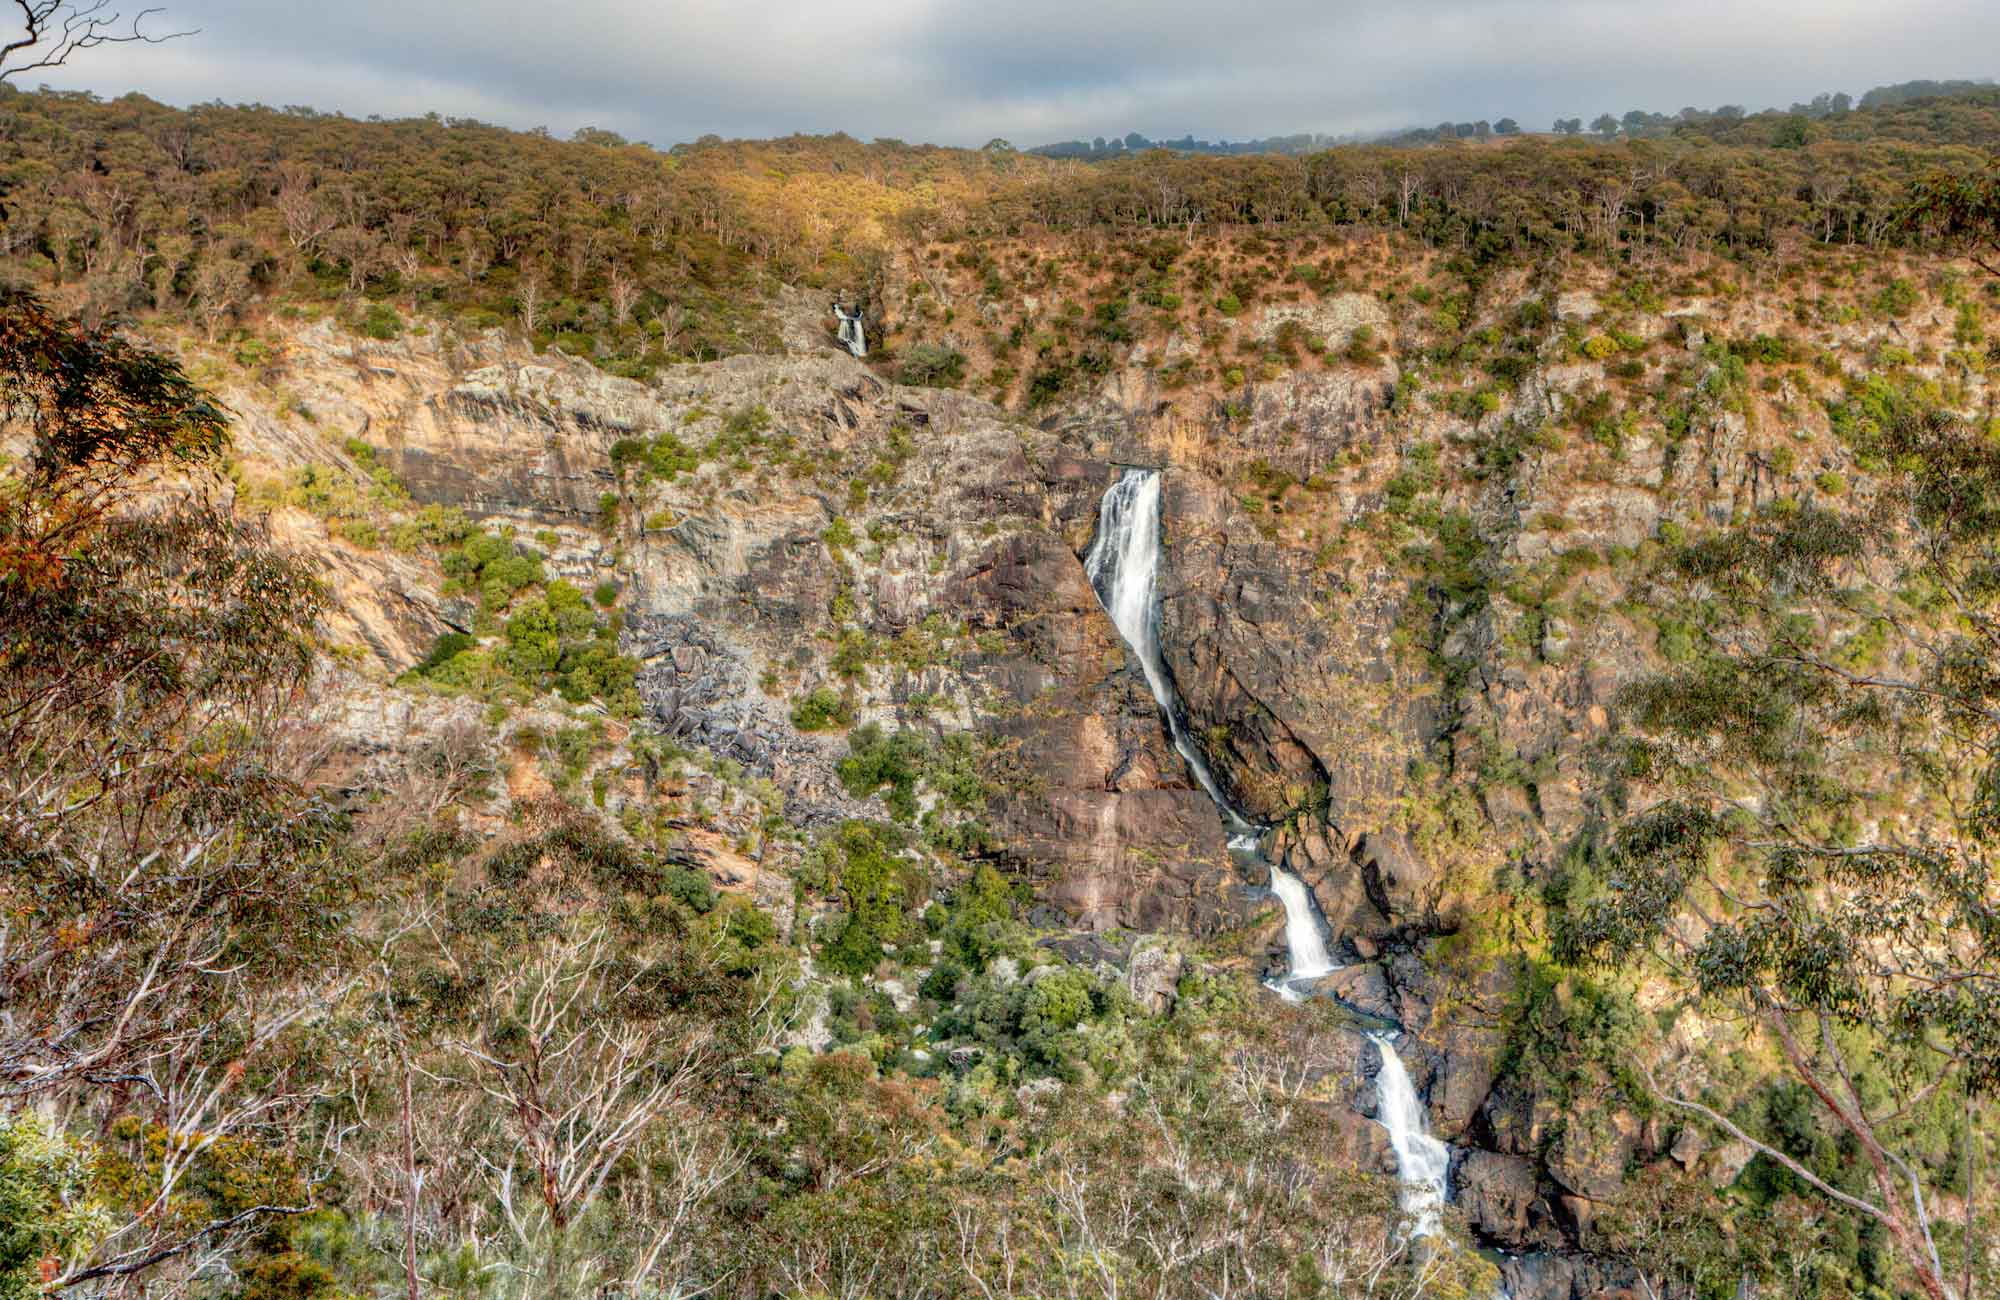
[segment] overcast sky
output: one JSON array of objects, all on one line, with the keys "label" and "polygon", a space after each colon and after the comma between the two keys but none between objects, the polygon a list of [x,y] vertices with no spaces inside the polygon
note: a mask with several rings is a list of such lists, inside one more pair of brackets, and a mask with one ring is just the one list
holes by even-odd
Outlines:
[{"label": "overcast sky", "polygon": [[2000,71],[2000,3],[1990,0],[1323,0],[404,0],[140,0],[169,6],[162,22],[202,31],[170,46],[98,48],[63,70],[16,79],[117,95],[134,89],[176,105],[218,99],[395,116],[435,112],[563,133],[591,124],[663,145],[699,138],[832,131],[975,146],[999,135],[1022,145],[1135,130],[1152,137],[1236,138],[1303,131],[1339,133],[1511,115],[1533,130],[1555,117],[1740,102],[1752,109],[1913,78],[1989,77]]}]

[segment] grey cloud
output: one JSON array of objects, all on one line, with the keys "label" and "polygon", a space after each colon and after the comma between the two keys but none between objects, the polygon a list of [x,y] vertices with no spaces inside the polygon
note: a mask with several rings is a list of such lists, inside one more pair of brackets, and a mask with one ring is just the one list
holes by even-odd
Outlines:
[{"label": "grey cloud", "polygon": [[763,136],[801,129],[974,145],[998,134],[1022,143],[1137,130],[1156,136],[1367,130],[1507,114],[1539,127],[1554,116],[1738,102],[1755,107],[1907,78],[1991,75],[1997,69],[1965,63],[2000,48],[2000,8],[1982,0],[1913,0],[1897,8],[1852,0],[1682,0],[1420,0],[1368,5],[1345,0],[1082,0],[772,0],[573,0],[561,8],[527,0],[168,0],[170,20],[204,31],[175,45],[96,50],[47,81],[111,95],[135,89],[170,102],[253,101],[392,115],[431,111],[566,132],[590,123],[663,144],[714,134]]}]

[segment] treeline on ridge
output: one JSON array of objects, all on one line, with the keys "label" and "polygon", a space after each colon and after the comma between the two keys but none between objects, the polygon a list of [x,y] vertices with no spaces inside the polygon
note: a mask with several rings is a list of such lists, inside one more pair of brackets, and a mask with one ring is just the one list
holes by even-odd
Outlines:
[{"label": "treeline on ridge", "polygon": [[567,141],[454,119],[358,120],[297,109],[203,105],[179,111],[133,95],[114,101],[48,91],[0,98],[0,258],[10,276],[97,321],[161,311],[218,336],[269,303],[337,309],[365,334],[392,338],[413,318],[443,318],[467,330],[505,325],[623,375],[770,346],[774,333],[762,306],[779,283],[870,298],[893,258],[931,247],[1037,232],[1248,225],[1273,233],[1375,225],[1484,258],[1624,256],[1639,248],[1750,256],[1796,239],[1872,245],[1924,238],[1898,222],[1912,182],[1936,173],[1980,174],[2000,141],[2000,91],[1889,105],[1807,122],[1803,137],[1776,139],[1768,121],[1710,119],[1659,139],[1511,138],[1502,148],[1339,146],[1299,156],[1188,157],[1158,150],[1088,169],[1003,149],[961,150],[832,136],[757,142],[706,140],[665,153],[594,130]]}]

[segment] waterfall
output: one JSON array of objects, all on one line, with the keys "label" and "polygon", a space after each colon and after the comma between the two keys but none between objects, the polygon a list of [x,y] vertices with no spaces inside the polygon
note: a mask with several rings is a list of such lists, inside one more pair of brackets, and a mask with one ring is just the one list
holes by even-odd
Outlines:
[{"label": "waterfall", "polygon": [[1160,551],[1161,477],[1156,470],[1128,469],[1102,499],[1097,536],[1085,558],[1086,574],[1112,621],[1140,663],[1150,689],[1163,714],[1174,747],[1217,808],[1229,832],[1231,852],[1246,865],[1261,865],[1268,870],[1270,888],[1285,907],[1289,976],[1272,987],[1289,999],[1299,998],[1298,986],[1334,970],[1308,888],[1302,880],[1262,854],[1261,841],[1265,830],[1237,808],[1223,792],[1202,750],[1187,730],[1184,715],[1160,652],[1157,586]]},{"label": "waterfall", "polygon": [[1427,1133],[1424,1108],[1389,1035],[1370,1034],[1380,1053],[1381,1067],[1377,1077],[1378,1118],[1388,1132],[1397,1161],[1404,1209],[1415,1218],[1414,1236],[1433,1236],[1440,1230],[1439,1210],[1448,1198],[1449,1151],[1445,1144]]},{"label": "waterfall", "polygon": [[837,302],[833,307],[833,312],[840,321],[838,338],[855,358],[866,358],[866,347],[861,308],[857,307],[851,317]]},{"label": "waterfall", "polygon": [[[1290,980],[1302,982],[1318,978],[1334,970],[1310,897],[1310,892],[1303,880],[1272,862],[1271,867],[1271,887],[1283,903],[1286,915],[1286,936],[1290,960]],[[1286,994],[1294,993],[1292,989],[1281,989]]]}]

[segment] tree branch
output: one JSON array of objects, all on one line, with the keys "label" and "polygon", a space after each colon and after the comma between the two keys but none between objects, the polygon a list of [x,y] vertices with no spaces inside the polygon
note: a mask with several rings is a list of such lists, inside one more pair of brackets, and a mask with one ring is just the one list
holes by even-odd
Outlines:
[{"label": "tree branch", "polygon": [[260,1215],[294,1216],[311,1212],[312,1206],[257,1205],[208,1225],[176,1244],[151,1251],[138,1258],[128,1255],[54,1280],[44,1287],[44,1294],[51,1294],[97,1278],[115,1276],[128,1276],[184,1253],[205,1240]]},{"label": "tree branch", "polygon": [[[145,19],[164,11],[157,7],[140,10],[131,20],[129,32],[119,30],[123,20],[120,11],[106,12],[110,0],[11,0],[20,15],[22,35],[0,45],[0,82],[21,72],[62,66],[76,53],[104,45],[136,43],[159,44],[198,33],[198,28],[153,36],[142,31]],[[15,56],[25,54],[34,56],[23,62],[8,67]]]}]

